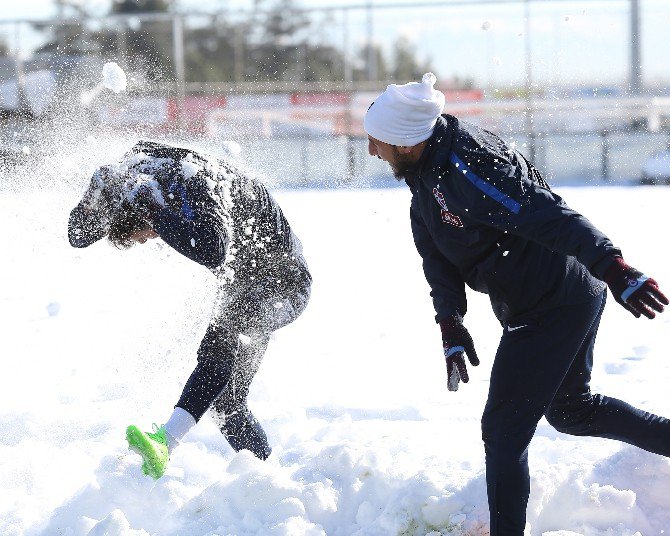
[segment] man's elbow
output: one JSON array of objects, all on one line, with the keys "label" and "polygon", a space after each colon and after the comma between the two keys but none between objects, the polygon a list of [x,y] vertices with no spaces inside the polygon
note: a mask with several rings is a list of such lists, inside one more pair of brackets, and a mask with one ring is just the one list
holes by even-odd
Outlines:
[{"label": "man's elbow", "polygon": [[71,214],[68,223],[68,236],[69,242],[72,247],[78,248],[85,247],[83,244],[83,232],[81,226],[81,217],[75,208]]},{"label": "man's elbow", "polygon": [[68,224],[68,238],[71,246],[77,248],[85,248],[104,237],[107,233],[106,228],[98,222],[91,218],[87,218],[75,208],[71,214]]},{"label": "man's elbow", "polygon": [[216,269],[224,263],[226,259],[226,253],[225,242],[220,241],[216,244],[212,245],[212,247],[206,249],[206,253],[203,257],[202,262],[206,267],[212,269]]},{"label": "man's elbow", "polygon": [[75,248],[83,248],[87,247],[100,238],[92,236],[90,233],[86,233],[83,229],[76,227],[70,227],[68,230],[68,237],[70,245]]},{"label": "man's elbow", "polygon": [[68,233],[69,242],[71,246],[71,247],[78,248],[82,248],[86,247],[86,245],[83,240],[82,240],[77,236],[73,233]]}]

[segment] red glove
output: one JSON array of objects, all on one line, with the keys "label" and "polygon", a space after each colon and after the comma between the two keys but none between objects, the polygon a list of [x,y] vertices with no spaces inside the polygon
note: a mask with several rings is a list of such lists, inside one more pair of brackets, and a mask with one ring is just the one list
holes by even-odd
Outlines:
[{"label": "red glove", "polygon": [[455,315],[440,321],[440,326],[442,333],[443,346],[447,369],[448,379],[448,390],[453,391],[457,391],[461,379],[466,384],[469,380],[465,361],[463,354],[467,354],[468,359],[473,366],[479,365],[479,360],[475,351],[473,341],[469,333],[463,324],[461,316]]},{"label": "red glove", "polygon": [[651,319],[656,316],[654,311],[659,312],[664,311],[664,306],[670,303],[668,299],[660,290],[656,281],[630,266],[620,257],[616,257],[614,261],[606,270],[603,278],[609,287],[616,301],[638,318],[643,315]]}]

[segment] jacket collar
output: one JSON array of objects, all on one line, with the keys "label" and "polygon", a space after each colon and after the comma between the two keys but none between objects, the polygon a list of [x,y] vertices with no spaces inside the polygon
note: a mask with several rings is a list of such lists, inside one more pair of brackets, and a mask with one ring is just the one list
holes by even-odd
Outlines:
[{"label": "jacket collar", "polygon": [[434,129],[424,148],[415,168],[417,173],[411,178],[405,178],[405,181],[410,188],[417,186],[424,173],[430,173],[432,167],[437,167],[441,164],[440,157],[446,154],[447,158],[450,155],[453,142],[454,133],[458,120],[453,116],[447,114],[443,114],[438,118]]},{"label": "jacket collar", "polygon": [[459,120],[453,116],[446,114],[442,114],[438,119],[436,125],[430,138],[422,153],[417,166],[417,179],[420,179],[424,174],[433,171],[431,168],[440,166],[444,156],[448,159],[452,149],[454,134]]}]

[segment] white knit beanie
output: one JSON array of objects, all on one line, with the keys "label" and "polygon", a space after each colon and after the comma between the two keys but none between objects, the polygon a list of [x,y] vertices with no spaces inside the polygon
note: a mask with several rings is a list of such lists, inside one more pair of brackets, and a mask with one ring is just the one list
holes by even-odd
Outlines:
[{"label": "white knit beanie", "polygon": [[444,94],[433,88],[437,77],[432,73],[425,73],[421,82],[413,82],[402,85],[391,84],[373,103],[366,113],[364,120],[364,129],[369,136],[386,143],[397,146],[413,146],[429,138],[442,111],[445,100]]}]

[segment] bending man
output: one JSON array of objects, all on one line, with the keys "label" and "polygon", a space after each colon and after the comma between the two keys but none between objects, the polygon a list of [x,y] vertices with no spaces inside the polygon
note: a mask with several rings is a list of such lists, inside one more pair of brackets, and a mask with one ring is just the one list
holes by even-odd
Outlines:
[{"label": "bending man", "polygon": [[127,437],[131,448],[143,456],[143,471],[156,479],[164,474],[170,452],[210,407],[222,432],[234,450],[248,449],[261,459],[266,459],[271,451],[264,431],[247,407],[247,396],[272,332],[290,323],[302,313],[310,296],[311,277],[302,255],[302,248],[278,205],[261,183],[243,174],[226,161],[208,158],[193,151],[150,142],[139,142],[118,165],[103,166],[96,171],[82,200],[70,214],[69,237],[72,247],[85,247],[106,236],[116,246],[122,249],[159,237],[178,252],[211,270],[219,279],[219,292],[213,317],[198,351],[197,365],[188,380],[170,418],[152,433],[144,433],[134,426],[128,426]]}]

